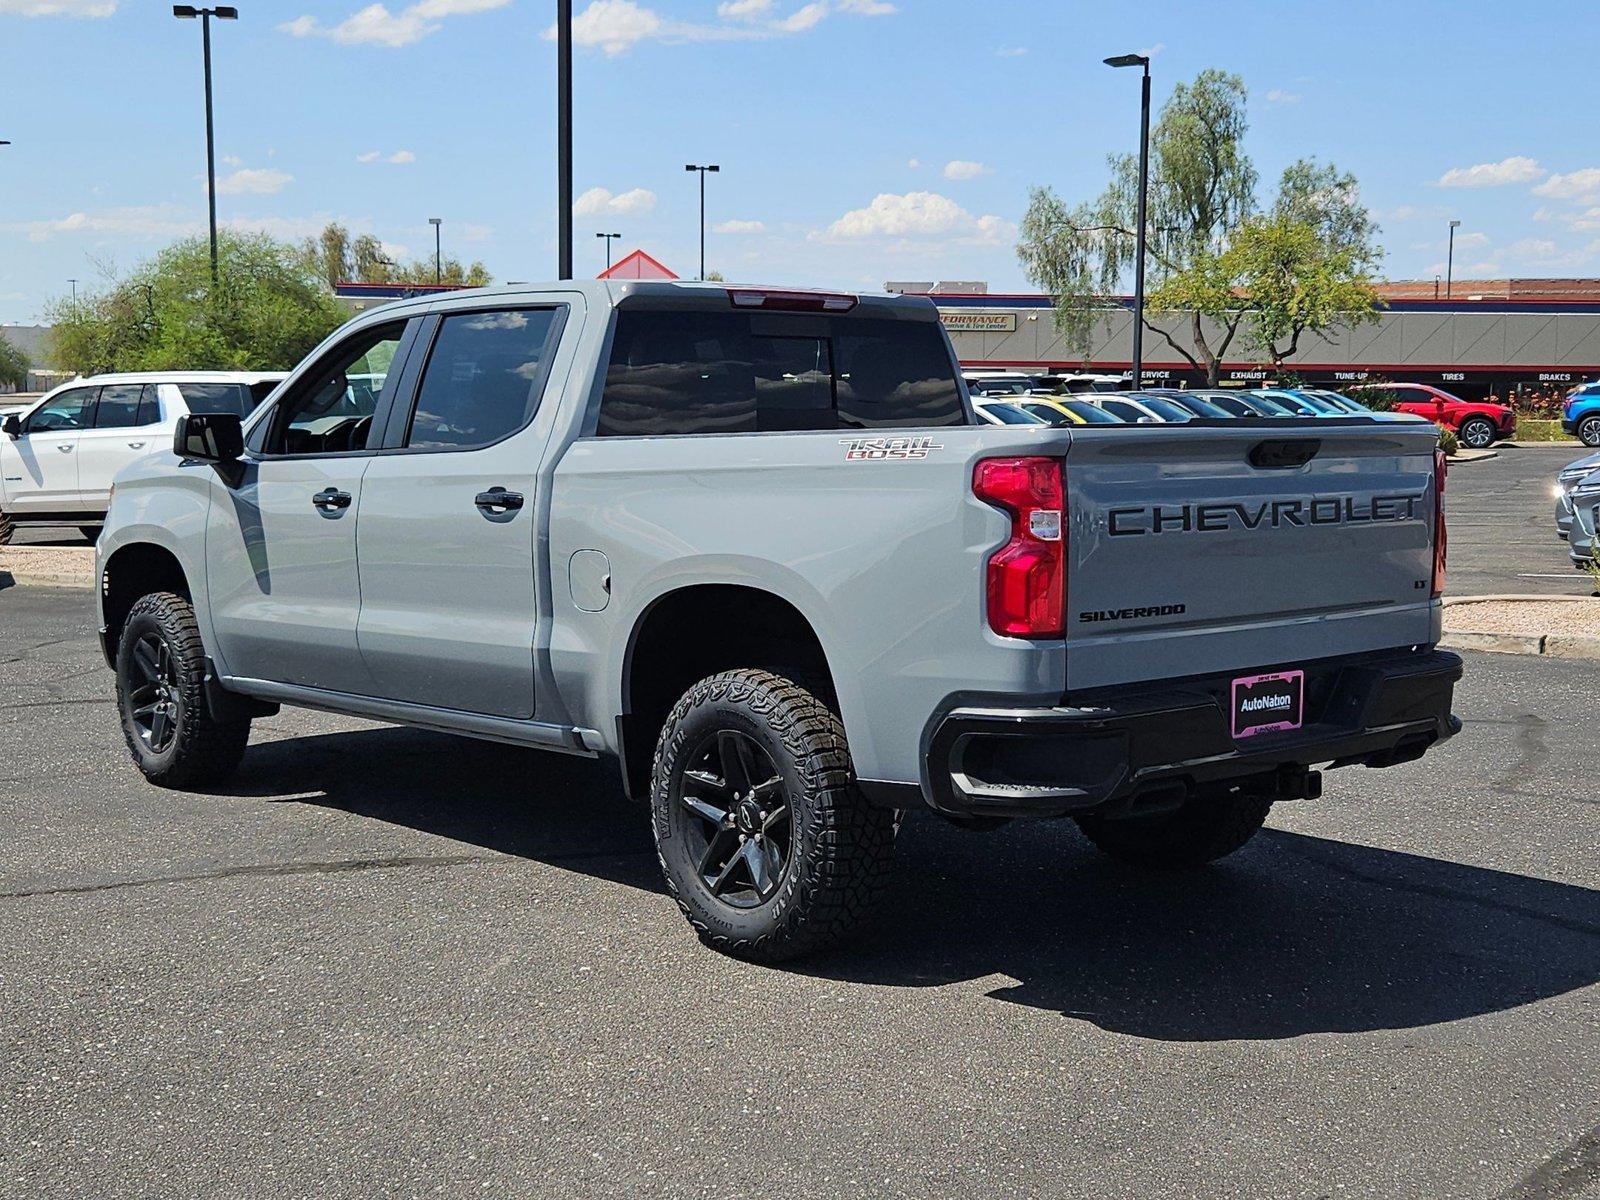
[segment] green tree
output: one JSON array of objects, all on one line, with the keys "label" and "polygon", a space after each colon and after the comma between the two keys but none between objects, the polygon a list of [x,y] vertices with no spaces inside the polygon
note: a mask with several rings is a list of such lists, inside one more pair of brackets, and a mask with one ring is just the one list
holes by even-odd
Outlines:
[{"label": "green tree", "polygon": [[51,354],[60,368],[85,374],[104,371],[171,369],[288,369],[347,317],[304,252],[266,236],[223,232],[219,236],[219,285],[211,288],[208,242],[203,236],[176,242],[120,280],[110,279],[104,291],[57,303],[49,310]]},{"label": "green tree", "polygon": [[[352,238],[345,226],[331,221],[317,237],[305,242],[302,253],[331,289],[342,281],[432,285],[435,281],[434,261],[431,257],[400,265],[389,258],[380,240],[371,234],[362,234]],[[454,258],[445,258],[440,265],[439,277],[442,284],[460,286],[485,286],[493,281],[483,262],[475,261],[466,266]]]},{"label": "green tree", "polygon": [[[1303,332],[1323,332],[1361,310],[1342,310],[1380,258],[1370,213],[1360,204],[1354,178],[1316,160],[1297,161],[1284,172],[1275,202],[1264,220],[1257,216],[1257,171],[1242,146],[1247,127],[1246,90],[1239,76],[1207,69],[1191,83],[1176,85],[1152,131],[1148,231],[1146,327],[1216,384],[1222,360],[1244,329],[1247,341],[1291,353]],[[1071,346],[1086,355],[1096,323],[1116,309],[1107,298],[1120,290],[1134,263],[1138,172],[1133,155],[1110,156],[1110,181],[1098,199],[1069,208],[1050,188],[1032,188],[1016,251],[1031,280],[1056,296],[1055,324]],[[1311,255],[1287,229],[1306,229],[1320,250]],[[1173,314],[1182,314],[1181,330],[1174,334]],[[1252,325],[1265,312],[1265,325]]]},{"label": "green tree", "polygon": [[26,386],[28,373],[31,365],[27,357],[21,350],[0,334],[0,384],[21,390]]}]

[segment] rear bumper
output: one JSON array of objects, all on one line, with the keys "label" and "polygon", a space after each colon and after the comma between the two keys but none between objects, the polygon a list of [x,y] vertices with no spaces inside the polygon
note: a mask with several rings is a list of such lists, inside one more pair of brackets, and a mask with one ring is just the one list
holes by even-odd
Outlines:
[{"label": "rear bumper", "polygon": [[954,816],[1052,816],[1139,804],[1158,796],[1166,800],[1209,785],[1253,780],[1280,795],[1306,785],[1306,769],[1316,764],[1388,766],[1414,759],[1461,728],[1450,710],[1454,683],[1461,677],[1462,659],[1449,652],[1400,650],[1296,664],[1306,672],[1305,723],[1300,729],[1233,740],[1227,710],[1231,675],[1103,689],[1066,697],[1057,707],[1021,709],[954,707],[935,717],[925,736],[925,789],[933,808]]}]

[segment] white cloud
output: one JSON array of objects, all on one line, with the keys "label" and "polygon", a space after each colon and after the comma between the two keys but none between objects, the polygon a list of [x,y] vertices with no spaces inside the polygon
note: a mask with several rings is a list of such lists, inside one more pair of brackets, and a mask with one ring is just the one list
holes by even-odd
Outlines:
[{"label": "white cloud", "polygon": [[921,164],[919,158],[913,157],[907,160],[907,165],[909,169],[915,170],[920,168]]},{"label": "white cloud", "polygon": [[952,160],[946,164],[942,170],[942,174],[946,179],[954,181],[967,181],[993,172],[991,168],[982,163],[968,160]]},{"label": "white cloud", "polygon": [[1266,98],[1269,103],[1280,105],[1289,105],[1298,104],[1303,98],[1301,94],[1289,92],[1281,89],[1271,89],[1266,94]]},{"label": "white cloud", "polygon": [[574,213],[579,216],[611,215],[616,216],[640,216],[654,209],[657,199],[656,194],[642,187],[616,194],[605,188],[596,186],[587,190],[576,199],[573,208]]},{"label": "white cloud", "polygon": [[765,232],[765,224],[759,220],[752,220],[730,219],[713,226],[713,232],[721,234],[751,234]]},{"label": "white cloud", "polygon": [[17,15],[28,17],[59,16],[78,18],[103,18],[112,16],[117,8],[117,0],[0,0],[0,14]]},{"label": "white cloud", "polygon": [[75,234],[104,234],[143,237],[180,237],[203,227],[203,218],[174,205],[160,205],[119,207],[93,212],[78,211],[59,218],[0,225],[4,231],[24,233],[31,242],[43,242],[57,236]]},{"label": "white cloud", "polygon": [[469,242],[480,242],[488,240],[493,236],[493,228],[489,225],[468,223],[461,226],[456,234],[460,239]]},{"label": "white cloud", "polygon": [[402,149],[390,155],[386,161],[391,164],[411,164],[416,162],[416,157],[414,153],[408,150]]},{"label": "white cloud", "polygon": [[1166,48],[1163,42],[1158,42],[1153,45],[1139,50],[1136,53],[1145,57],[1153,58],[1161,54]]},{"label": "white cloud", "polygon": [[375,151],[364,152],[357,155],[357,159],[358,163],[369,163],[376,162],[381,156],[381,152],[374,150]]},{"label": "white cloud", "polygon": [[[779,16],[779,0],[725,0],[717,6],[718,23],[694,23],[668,19],[635,0],[591,0],[587,8],[573,18],[573,38],[575,45],[598,49],[608,56],[622,55],[640,43],[653,40],[671,44],[725,41],[761,40],[798,34],[814,28],[833,12],[859,16],[884,16],[898,11],[888,0],[810,0],[786,15]],[[552,23],[543,33],[545,40],[554,40],[557,31]]]},{"label": "white cloud", "polygon": [[938,237],[961,241],[998,243],[1014,235],[1015,229],[1011,222],[994,215],[975,216],[947,197],[936,193],[919,191],[902,194],[880,193],[868,206],[847,212],[831,224],[822,236],[827,239],[856,240],[877,237],[920,238]]},{"label": "white cloud", "polygon": [[220,161],[226,166],[231,166],[236,167],[242,165],[242,159],[235,155],[222,155]]},{"label": "white cloud", "polygon": [[1587,204],[1600,202],[1600,167],[1590,167],[1567,173],[1552,174],[1546,181],[1533,189],[1534,194],[1552,199],[1576,201]]},{"label": "white cloud", "polygon": [[811,28],[819,23],[828,15],[829,9],[826,0],[815,0],[811,3],[807,3],[788,17],[774,22],[772,27],[780,32],[789,33],[801,32]]},{"label": "white cloud", "polygon": [[1573,212],[1557,212],[1543,206],[1533,214],[1536,220],[1545,221],[1554,221],[1576,231],[1589,231],[1600,230],[1600,206],[1591,206],[1581,211]]},{"label": "white cloud", "polygon": [[442,20],[453,16],[468,15],[504,7],[511,0],[420,0],[397,12],[393,12],[382,3],[374,3],[362,8],[334,25],[326,26],[314,16],[304,15],[279,25],[278,29],[295,37],[322,36],[343,44],[363,44],[397,48],[412,44],[437,31]]},{"label": "white cloud", "polygon": [[1437,181],[1436,185],[1442,187],[1481,188],[1531,182],[1542,178],[1548,173],[1534,159],[1524,156],[1513,156],[1493,163],[1481,163],[1469,167],[1448,169]]},{"label": "white cloud", "polygon": [[385,156],[381,151],[375,150],[360,153],[355,157],[358,163],[369,164],[381,161],[386,163],[400,165],[411,164],[417,161],[414,153],[410,150],[402,149]]},{"label": "white cloud", "polygon": [[292,174],[271,168],[242,168],[219,178],[216,185],[218,195],[275,195],[295,179]]}]

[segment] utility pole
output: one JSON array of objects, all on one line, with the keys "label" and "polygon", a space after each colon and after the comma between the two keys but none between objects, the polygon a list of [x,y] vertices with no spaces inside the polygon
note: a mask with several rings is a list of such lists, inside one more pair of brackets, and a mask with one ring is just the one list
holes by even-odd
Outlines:
[{"label": "utility pole", "polygon": [[715,164],[706,165],[686,164],[685,171],[699,173],[700,195],[700,216],[699,227],[700,265],[698,278],[703,281],[706,273],[705,261],[705,178],[707,173],[716,173],[720,171],[720,166]]},{"label": "utility pole", "polygon": [[1132,334],[1132,390],[1139,391],[1142,385],[1142,355],[1144,311],[1150,104],[1151,96],[1150,59],[1147,55],[1125,54],[1104,59],[1106,64],[1115,68],[1142,66],[1141,105],[1141,118],[1138,195],[1137,199],[1134,319]]},{"label": "utility pole", "polygon": [[558,94],[558,278],[564,280],[573,279],[572,90],[572,0],[557,0]]},{"label": "utility pole", "polygon": [[434,227],[436,244],[435,265],[435,286],[442,285],[442,267],[441,234],[442,218],[436,217],[431,217],[428,222]]},{"label": "utility pole", "polygon": [[612,265],[612,242],[622,236],[620,233],[595,233],[596,238],[605,239],[606,255],[606,269],[609,273]]},{"label": "utility pole", "polygon": [[173,5],[173,16],[182,19],[201,18],[203,34],[204,89],[207,156],[207,186],[208,192],[211,281],[214,289],[218,279],[218,246],[212,76],[209,22],[213,16],[220,20],[238,20],[238,8],[231,6],[220,6],[213,8],[200,8],[190,5]]}]

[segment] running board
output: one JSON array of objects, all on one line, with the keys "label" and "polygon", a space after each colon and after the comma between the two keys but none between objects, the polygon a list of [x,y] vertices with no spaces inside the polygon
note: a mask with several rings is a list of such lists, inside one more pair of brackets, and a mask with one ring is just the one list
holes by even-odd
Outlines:
[{"label": "running board", "polygon": [[345,715],[358,716],[395,724],[595,758],[603,744],[597,731],[542,722],[493,716],[256,679],[225,677],[219,681],[226,690],[261,700]]}]

